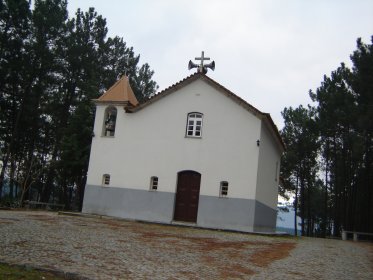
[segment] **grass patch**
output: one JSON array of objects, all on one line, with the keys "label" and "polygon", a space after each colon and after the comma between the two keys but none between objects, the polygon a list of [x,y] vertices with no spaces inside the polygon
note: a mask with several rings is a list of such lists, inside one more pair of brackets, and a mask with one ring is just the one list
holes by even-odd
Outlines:
[{"label": "grass patch", "polygon": [[45,272],[30,268],[5,264],[0,263],[0,279],[9,280],[50,280],[54,279],[58,280],[62,279],[66,279],[66,278],[58,276],[54,274],[49,272]]}]

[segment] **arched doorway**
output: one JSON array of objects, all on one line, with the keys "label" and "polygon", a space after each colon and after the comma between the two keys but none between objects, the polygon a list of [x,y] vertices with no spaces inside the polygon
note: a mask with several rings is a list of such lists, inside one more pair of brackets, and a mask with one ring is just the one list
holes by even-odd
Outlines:
[{"label": "arched doorway", "polygon": [[197,222],[198,207],[200,186],[201,174],[197,172],[193,171],[182,171],[178,173],[177,185],[177,189],[175,203],[174,216],[174,220],[178,221],[193,222]]}]

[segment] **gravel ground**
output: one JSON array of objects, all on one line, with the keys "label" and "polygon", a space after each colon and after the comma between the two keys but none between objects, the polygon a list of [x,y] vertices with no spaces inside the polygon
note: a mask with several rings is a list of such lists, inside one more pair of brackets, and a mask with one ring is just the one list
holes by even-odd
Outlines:
[{"label": "gravel ground", "polygon": [[262,236],[257,235],[198,229],[136,222],[105,217],[59,215],[53,212],[35,211],[10,211],[0,210],[0,262],[29,266],[58,272],[81,279],[373,279],[373,244],[369,243],[322,239]]}]

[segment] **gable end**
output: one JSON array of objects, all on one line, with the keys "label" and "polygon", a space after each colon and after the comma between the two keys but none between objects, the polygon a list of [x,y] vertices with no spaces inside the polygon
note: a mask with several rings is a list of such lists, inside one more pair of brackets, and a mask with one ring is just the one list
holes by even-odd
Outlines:
[{"label": "gable end", "polygon": [[134,113],[171,94],[199,79],[204,81],[218,91],[230,98],[236,103],[241,106],[254,115],[266,123],[280,150],[282,152],[286,149],[283,141],[276,126],[271,118],[270,114],[262,112],[223,86],[207,76],[205,74],[197,72],[197,73],[191,75],[160,92],[156,95],[152,97],[145,102],[137,106],[133,107],[126,107],[125,109],[127,113]]}]

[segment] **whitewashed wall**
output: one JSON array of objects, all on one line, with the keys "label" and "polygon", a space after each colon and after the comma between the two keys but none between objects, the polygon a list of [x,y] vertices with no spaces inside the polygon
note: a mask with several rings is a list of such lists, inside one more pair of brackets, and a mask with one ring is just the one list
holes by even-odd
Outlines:
[{"label": "whitewashed wall", "polygon": [[[265,123],[263,121],[261,128],[260,144],[258,177],[257,192],[256,196],[257,200],[270,207],[277,210],[277,199],[279,179],[280,162],[281,156],[281,152],[278,148]],[[277,168],[275,167],[277,162]]]},{"label": "whitewashed wall", "polygon": [[[197,80],[135,113],[125,113],[123,107],[117,106],[118,111],[115,138],[101,137],[104,116],[105,106],[97,106],[91,155],[87,181],[87,185],[101,185],[103,174],[107,173],[111,175],[110,186],[137,189],[149,189],[150,176],[159,176],[158,192],[176,192],[177,172],[184,170],[193,170],[202,173],[200,195],[219,196],[219,183],[224,180],[229,182],[229,197],[242,198],[255,198],[258,170],[257,166],[259,151],[255,141],[260,138],[261,130],[261,121],[230,98],[215,89],[202,80]],[[188,112],[199,112],[204,114],[203,122],[202,139],[185,138],[187,116]]]}]

